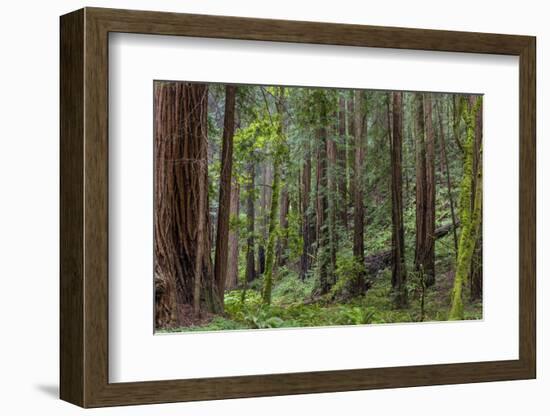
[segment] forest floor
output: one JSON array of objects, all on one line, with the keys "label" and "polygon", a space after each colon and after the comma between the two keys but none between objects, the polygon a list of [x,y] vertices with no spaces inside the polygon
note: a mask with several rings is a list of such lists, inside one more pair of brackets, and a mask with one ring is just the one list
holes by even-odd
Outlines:
[{"label": "forest floor", "polygon": [[[365,295],[345,300],[338,300],[330,296],[315,296],[313,279],[300,280],[297,274],[285,268],[274,283],[271,305],[263,305],[260,292],[262,285],[262,279],[255,280],[245,292],[241,289],[227,291],[225,295],[225,311],[223,315],[212,315],[202,319],[198,322],[185,322],[185,326],[160,330],[159,332],[208,331],[225,330],[330,326],[422,322],[437,321],[446,321],[450,306],[450,295],[455,272],[447,272],[436,277],[436,284],[425,291],[423,313],[421,305],[421,292],[417,286],[410,284],[408,306],[403,309],[394,309],[391,299],[391,270],[385,270],[378,275]],[[464,306],[466,320],[482,319],[482,301],[471,302],[466,298]]]}]

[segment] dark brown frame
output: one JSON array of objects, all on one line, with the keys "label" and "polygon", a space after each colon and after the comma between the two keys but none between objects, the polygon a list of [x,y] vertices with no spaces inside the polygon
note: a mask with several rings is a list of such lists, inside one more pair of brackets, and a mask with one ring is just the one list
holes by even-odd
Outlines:
[{"label": "dark brown frame", "polygon": [[[535,130],[536,118],[536,38],[527,36],[443,31],[214,16],[91,8],[84,8],[61,17],[61,72],[60,111],[61,148],[60,307],[60,395],[62,399],[83,407],[90,407],[343,391],[384,388],[526,379],[536,378],[536,277],[535,273],[536,223]],[[356,46],[511,55],[519,56],[520,74],[520,122],[518,151],[520,155],[519,278],[519,359],[515,360],[281,374],[126,383],[109,383],[108,371],[108,32],[116,32]]]}]

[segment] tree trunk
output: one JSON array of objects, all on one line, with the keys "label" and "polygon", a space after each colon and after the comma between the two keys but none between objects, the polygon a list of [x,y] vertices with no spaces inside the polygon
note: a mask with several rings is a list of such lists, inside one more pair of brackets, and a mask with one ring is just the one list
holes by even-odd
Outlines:
[{"label": "tree trunk", "polygon": [[218,217],[218,223],[217,227],[214,274],[217,289],[218,301],[223,312],[224,292],[227,278],[229,225],[231,200],[233,149],[233,139],[235,127],[235,99],[236,87],[232,85],[226,85],[224,124],[221,163]]},{"label": "tree trunk", "polygon": [[[229,237],[228,260],[228,271],[225,289],[235,289],[238,285],[238,275],[239,253],[239,231],[238,227],[230,228]],[[233,178],[232,183],[230,210],[230,222],[238,219],[240,211],[240,188],[239,184],[235,178]]]},{"label": "tree trunk", "polygon": [[345,230],[347,230],[348,226],[347,210],[348,206],[348,188],[347,184],[348,176],[348,165],[347,161],[348,147],[346,131],[346,102],[344,97],[340,95],[339,99],[338,122],[338,130],[339,142],[337,147],[338,169],[337,173],[338,177],[338,194],[339,196],[338,211],[339,220]]},{"label": "tree trunk", "polygon": [[288,188],[286,183],[282,190],[280,199],[279,218],[279,222],[281,234],[277,246],[277,265],[282,266],[286,264],[287,257],[288,233],[288,215],[290,206],[290,202]]},{"label": "tree trunk", "polygon": [[212,312],[216,310],[212,268],[210,253],[210,240],[207,234],[209,226],[209,216],[207,186],[207,113],[208,91],[206,84],[186,83],[163,83],[155,84],[155,171],[154,186],[155,202],[154,217],[155,231],[154,235],[155,275],[166,289],[155,298],[157,311],[170,310],[169,314],[161,314],[157,320],[157,327],[176,324],[178,306],[192,305],[197,313],[202,309]]},{"label": "tree trunk", "polygon": [[301,181],[302,193],[301,191],[302,233],[303,247],[300,262],[300,277],[302,280],[306,277],[311,265],[313,253],[312,248],[312,227],[313,227],[310,210],[311,182],[312,169],[311,154],[311,150],[309,140],[306,140],[304,153],[305,161]]},{"label": "tree trunk", "polygon": [[279,116],[277,131],[277,135],[273,159],[273,176],[271,202],[269,217],[268,240],[266,253],[264,283],[262,293],[262,299],[265,304],[270,304],[275,264],[275,253],[276,231],[278,221],[277,214],[281,182],[281,168],[285,143],[283,128],[283,111],[284,88],[279,86],[279,95],[277,101],[277,108]]},{"label": "tree trunk", "polygon": [[[449,320],[460,320],[464,319],[464,315],[462,294],[463,288],[470,273],[473,254],[478,235],[481,222],[482,188],[482,169],[480,164],[477,174],[477,186],[475,190],[472,188],[474,172],[473,165],[475,142],[475,122],[476,114],[481,100],[479,97],[470,110],[464,106],[462,112],[466,127],[466,139],[463,144],[464,154],[464,168],[463,177],[461,185],[460,204],[461,231],[456,271],[452,294],[452,303],[449,315]],[[474,204],[472,208],[471,203],[472,193],[474,193]]]},{"label": "tree trunk", "polygon": [[269,210],[267,208],[271,206],[272,194],[272,186],[271,188],[273,172],[272,165],[268,162],[265,162],[263,173],[263,182],[261,185],[260,212],[260,240],[258,246],[258,271],[259,275],[263,275],[265,272],[265,264],[266,260],[265,245],[268,238],[269,214],[268,216]]},{"label": "tree trunk", "polygon": [[438,107],[438,113],[440,133],[440,147],[441,159],[443,162],[447,188],[447,195],[450,204],[451,218],[453,226],[453,235],[455,251],[455,257],[458,253],[458,244],[457,229],[455,212],[454,199],[452,193],[452,185],[450,175],[448,159],[446,147],[446,142],[444,130],[443,126],[442,111],[441,107]]},{"label": "tree trunk", "polygon": [[424,111],[425,121],[424,125],[425,131],[426,161],[426,220],[425,218],[426,229],[425,256],[423,261],[426,278],[425,281],[426,286],[432,286],[435,282],[435,216],[436,212],[435,201],[436,182],[435,177],[435,146],[433,125],[432,112],[432,97],[430,93],[424,94]]},{"label": "tree trunk", "polygon": [[[353,246],[353,254],[356,260],[360,264],[364,264],[364,212],[363,199],[364,153],[364,142],[363,137],[367,135],[367,124],[366,119],[363,127],[363,113],[362,115],[364,93],[360,90],[354,90],[354,120],[353,124],[354,128],[355,153],[354,166],[354,223]],[[357,293],[363,293],[365,288],[364,276],[360,275],[357,276],[356,289]]]},{"label": "tree trunk", "polygon": [[418,93],[416,97],[416,214],[416,235],[415,266],[426,286],[432,286],[435,282],[435,265],[434,261],[435,233],[435,157],[430,95]]},{"label": "tree trunk", "polygon": [[256,278],[255,257],[255,235],[254,237],[255,229],[255,169],[256,171],[255,163],[251,160],[248,167],[248,181],[246,190],[247,194],[246,198],[247,204],[247,239],[246,270],[245,274],[246,278],[246,282],[251,282]]},{"label": "tree trunk", "polygon": [[[353,143],[348,143],[346,156],[347,168],[346,172],[349,191],[348,206],[348,211],[354,208],[355,188],[355,179],[353,173],[355,166],[355,144],[353,140]],[[347,101],[347,136],[350,138],[355,136],[355,130],[354,121],[355,117],[354,102],[355,91],[350,91],[350,95]]]},{"label": "tree trunk", "polygon": [[392,252],[393,256],[392,281],[392,285],[395,295],[394,302],[396,307],[401,308],[406,306],[407,302],[407,293],[405,284],[407,274],[405,260],[404,227],[403,221],[402,176],[402,149],[403,119],[402,92],[393,92],[393,99],[392,115],[393,121],[393,132],[390,136],[391,148],[392,182]]},{"label": "tree trunk", "polygon": [[[472,260],[470,282],[470,296],[471,300],[477,300],[481,299],[482,293],[482,228],[479,232],[479,237],[476,242]],[[481,158],[482,136],[482,101],[481,103],[475,117],[475,142],[473,160],[473,167],[475,173],[473,183],[472,182],[473,189],[476,189],[478,178],[477,172],[481,169]],[[476,203],[473,200],[472,206]]]},{"label": "tree trunk", "polygon": [[336,229],[337,213],[337,199],[336,195],[338,195],[337,184],[337,152],[336,143],[332,138],[327,138],[327,159],[328,163],[327,176],[327,189],[330,196],[327,200],[328,206],[328,218],[327,216],[329,231],[329,253],[332,270],[335,270],[336,266],[336,256],[338,244]]},{"label": "tree trunk", "polygon": [[320,293],[325,294],[329,292],[332,279],[330,241],[330,235],[328,214],[328,197],[327,192],[328,188],[327,155],[327,111],[325,97],[321,97],[318,133],[318,169],[317,176],[318,180],[317,193],[317,212],[318,264]]}]

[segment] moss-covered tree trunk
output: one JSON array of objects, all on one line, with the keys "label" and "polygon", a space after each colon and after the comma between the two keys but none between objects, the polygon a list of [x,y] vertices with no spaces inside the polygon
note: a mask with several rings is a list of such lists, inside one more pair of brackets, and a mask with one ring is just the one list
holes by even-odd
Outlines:
[{"label": "moss-covered tree trunk", "polygon": [[[469,108],[464,102],[462,106],[462,115],[466,125],[466,138],[463,144],[464,156],[464,166],[459,205],[461,224],[461,230],[456,270],[451,299],[452,299],[451,309],[449,315],[449,320],[464,320],[463,289],[470,273],[472,258],[481,222],[482,192],[482,180],[481,149],[480,147],[478,170],[477,175],[474,171],[475,127],[476,114],[481,103],[481,98],[477,98],[476,103]],[[476,175],[476,190],[473,189],[474,175]],[[472,193],[474,202],[472,207]]]},{"label": "moss-covered tree trunk", "polygon": [[285,142],[283,127],[284,121],[283,114],[284,116],[284,87],[279,87],[277,102],[277,134],[275,139],[273,155],[273,176],[271,200],[271,204],[269,213],[268,230],[268,236],[266,252],[264,282],[262,292],[262,299],[264,303],[270,304],[272,291],[274,270],[276,266],[275,257],[275,247],[277,239],[278,218],[277,214],[278,212],[281,182],[281,166],[283,162]]},{"label": "moss-covered tree trunk", "polygon": [[446,141],[444,129],[443,124],[443,118],[442,113],[441,102],[439,102],[438,111],[439,126],[440,138],[439,145],[440,143],[440,157],[442,161],[446,181],[447,191],[447,197],[449,201],[450,207],[451,218],[453,226],[453,237],[455,252],[456,257],[458,253],[458,244],[457,227],[455,211],[455,204],[453,195],[452,190],[452,184],[450,174],[448,158],[447,154]]},{"label": "moss-covered tree trunk", "polygon": [[262,293],[262,298],[264,303],[269,304],[271,303],[271,296],[273,281],[273,276],[275,264],[275,251],[276,237],[278,202],[280,190],[280,165],[281,163],[278,156],[275,156],[273,167],[272,198],[269,217],[268,235],[266,253],[265,264],[264,283]]},{"label": "moss-covered tree trunk", "polygon": [[[482,264],[483,260],[482,255],[482,229],[480,229],[478,238],[477,238],[472,259],[470,282],[470,296],[471,300],[479,300],[482,296]],[[481,162],[481,155],[480,151],[482,143],[482,103],[481,103],[475,117],[475,126],[474,157],[473,161],[474,171],[475,173],[479,169]],[[473,181],[473,187],[477,187],[477,174],[476,176],[476,180]],[[472,205],[475,203],[472,200]],[[476,104],[473,101],[472,104]]]}]

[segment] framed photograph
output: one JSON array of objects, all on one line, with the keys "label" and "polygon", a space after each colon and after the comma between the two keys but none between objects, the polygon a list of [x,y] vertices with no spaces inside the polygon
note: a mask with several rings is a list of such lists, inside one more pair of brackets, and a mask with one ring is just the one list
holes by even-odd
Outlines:
[{"label": "framed photograph", "polygon": [[93,407],[526,379],[536,378],[535,173],[535,37],[91,8],[61,16],[61,145],[60,398],[83,407]]}]

